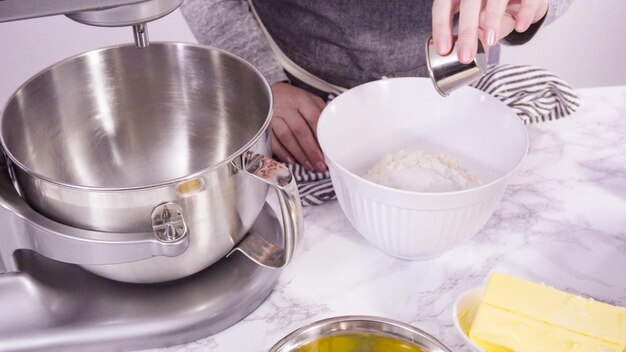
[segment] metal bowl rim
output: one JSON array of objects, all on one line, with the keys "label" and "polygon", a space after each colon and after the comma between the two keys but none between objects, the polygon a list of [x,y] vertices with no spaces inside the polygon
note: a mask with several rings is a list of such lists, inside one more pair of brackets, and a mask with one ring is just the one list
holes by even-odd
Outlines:
[{"label": "metal bowl rim", "polygon": [[[285,345],[299,336],[311,330],[317,329],[323,326],[340,323],[353,322],[374,322],[399,328],[408,332],[419,336],[428,342],[433,344],[445,352],[451,352],[451,350],[435,337],[418,328],[408,324],[392,319],[374,316],[360,315],[347,315],[328,318],[311,323],[295,330],[283,338],[270,348],[269,352],[283,352],[281,350]],[[403,338],[403,341],[412,343],[413,342]],[[394,337],[401,339],[400,335]],[[286,352],[292,352],[290,351],[283,351]],[[318,336],[319,338],[324,336]]]},{"label": "metal bowl rim", "polygon": [[[528,130],[521,119],[504,103],[498,99],[488,94],[473,87],[468,87],[461,88],[468,94],[474,94],[479,99],[489,100],[510,110],[507,114],[518,127],[524,136],[524,150],[521,156],[517,161],[515,165],[506,172],[488,183],[462,190],[454,191],[436,192],[412,191],[385,186],[368,180],[361,176],[349,170],[344,166],[336,161],[324,151],[323,143],[320,140],[320,146],[326,160],[334,165],[353,181],[363,185],[370,189],[381,189],[390,194],[426,197],[454,197],[458,195],[462,195],[475,193],[485,189],[491,188],[495,185],[506,180],[519,169],[520,169],[530,150],[530,142]],[[372,81],[353,88],[343,93],[328,103],[320,116],[318,124],[318,132],[320,124],[325,124],[328,118],[324,112],[328,108],[339,103],[354,90],[361,89],[365,87],[378,85],[382,82],[393,82],[423,80],[429,80],[429,78],[423,77],[396,77],[383,80]]]},{"label": "metal bowl rim", "polygon": [[213,171],[242,155],[256,143],[266,131],[270,123],[273,110],[273,97],[271,87],[263,74],[254,66],[242,58],[238,56],[223,50],[209,46],[193,43],[166,41],[150,42],[150,46],[175,47],[188,47],[219,52],[219,53],[230,57],[250,68],[262,81],[269,94],[269,106],[268,113],[263,124],[259,130],[244,146],[221,161],[208,167],[178,178],[144,185],[127,187],[101,187],[77,185],[61,182],[40,174],[27,167],[16,158],[9,150],[6,145],[2,128],[6,110],[8,106],[22,89],[28,85],[33,81],[54,67],[58,66],[77,59],[84,56],[91,55],[106,51],[111,51],[122,48],[136,46],[133,44],[126,44],[114,45],[90,50],[74,55],[54,63],[41,70],[32,76],[18,87],[9,97],[4,106],[0,111],[0,145],[1,151],[14,165],[19,167],[22,171],[34,177],[56,185],[68,188],[82,190],[89,190],[109,192],[118,192],[156,188],[185,181]]},{"label": "metal bowl rim", "polygon": [[433,40],[432,36],[431,34],[426,41],[424,50],[426,59],[428,73],[433,85],[436,90],[441,96],[445,97],[449,96],[449,92],[444,92],[439,85],[439,81],[435,78],[433,69],[431,63],[431,56],[432,54],[430,48],[430,44]]}]

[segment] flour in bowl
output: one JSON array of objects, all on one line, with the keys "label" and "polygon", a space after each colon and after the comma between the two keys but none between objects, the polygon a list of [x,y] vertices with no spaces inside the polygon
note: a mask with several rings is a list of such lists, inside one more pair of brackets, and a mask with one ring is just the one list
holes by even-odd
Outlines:
[{"label": "flour in bowl", "polygon": [[403,190],[422,192],[447,192],[463,190],[480,185],[475,176],[462,167],[457,160],[447,154],[427,154],[421,151],[411,152],[401,151],[386,156],[365,174],[365,178],[373,182],[383,185]]}]

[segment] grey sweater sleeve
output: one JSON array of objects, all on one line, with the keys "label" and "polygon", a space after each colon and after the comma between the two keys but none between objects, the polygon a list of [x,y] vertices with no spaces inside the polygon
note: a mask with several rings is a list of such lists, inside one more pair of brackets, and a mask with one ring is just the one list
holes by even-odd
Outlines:
[{"label": "grey sweater sleeve", "polygon": [[546,17],[543,25],[547,25],[551,23],[559,17],[564,14],[574,1],[575,0],[548,0],[549,8],[548,6],[548,11],[545,17]]},{"label": "grey sweater sleeve", "polygon": [[564,14],[573,2],[575,0],[548,0],[548,10],[545,16],[540,20],[529,27],[525,32],[521,33],[514,31],[506,37],[501,40],[502,44],[513,45],[520,45],[526,43],[532,39],[541,28],[555,21],[559,17]]},{"label": "grey sweater sleeve", "polygon": [[247,1],[243,0],[185,0],[181,6],[181,11],[194,35],[199,43],[215,47],[232,53],[241,57],[259,69],[271,84],[281,81],[288,80],[280,64],[276,61],[270,48],[261,30],[249,9]]}]

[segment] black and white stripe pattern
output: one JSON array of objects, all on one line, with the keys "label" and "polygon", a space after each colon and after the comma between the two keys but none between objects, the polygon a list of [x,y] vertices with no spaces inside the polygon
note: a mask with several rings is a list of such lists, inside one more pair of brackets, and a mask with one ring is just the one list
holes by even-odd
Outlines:
[{"label": "black and white stripe pattern", "polygon": [[558,119],[571,114],[577,110],[580,105],[579,98],[568,84],[548,71],[540,67],[507,64],[494,67],[473,86],[497,98],[512,108],[525,124],[534,123]]},{"label": "black and white stripe pattern", "polygon": [[[475,87],[499,99],[512,108],[519,117],[527,124],[558,119],[574,113],[580,105],[579,98],[568,84],[544,69],[532,66],[510,65],[498,65],[490,69],[489,73],[474,84]],[[288,164],[289,168],[296,180],[303,206],[319,205],[336,198],[332,185],[329,172],[309,172],[298,164]]]},{"label": "black and white stripe pattern", "polygon": [[336,198],[336,196],[331,182],[329,170],[322,173],[318,172],[310,172],[305,169],[299,164],[287,164],[288,168],[294,176],[297,184],[302,204],[305,206],[319,205]]}]

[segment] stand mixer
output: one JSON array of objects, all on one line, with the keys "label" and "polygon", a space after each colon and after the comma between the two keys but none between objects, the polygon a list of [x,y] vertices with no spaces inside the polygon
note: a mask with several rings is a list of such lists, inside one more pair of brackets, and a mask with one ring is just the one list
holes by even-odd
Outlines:
[{"label": "stand mixer", "polygon": [[[165,199],[152,211],[152,231],[119,232],[73,226],[43,214],[30,204],[18,182],[23,176],[18,175],[10,151],[5,149],[6,162],[0,162],[0,312],[0,351],[85,350],[127,350],[166,346],[190,341],[213,334],[241,320],[265,300],[277,282],[281,267],[289,262],[301,225],[301,215],[295,182],[291,175],[270,159],[263,156],[266,143],[265,124],[254,140],[222,168],[219,175],[208,174],[182,183],[188,188],[210,186],[210,182],[228,172],[240,178],[253,177],[271,185],[277,191],[282,217],[282,227],[273,209],[265,202],[243,239],[233,238],[233,248],[226,256],[195,274],[163,282],[148,284],[124,283],[87,272],[81,268],[122,265],[160,258],[176,258],[183,255],[198,242],[198,227],[194,227],[194,215]],[[49,1],[44,4],[29,0],[0,0],[0,22],[58,14],[65,14],[78,22],[101,26],[133,26],[135,43],[141,53],[163,50],[173,46],[178,50],[200,51],[204,48],[171,44],[155,45],[147,49],[149,43],[145,23],[163,16],[175,10],[183,0],[121,1]]]},{"label": "stand mixer", "polygon": [[[0,169],[0,255],[5,269],[0,268],[0,351],[94,351],[129,350],[168,346],[191,341],[212,335],[234,324],[252,312],[265,300],[276,284],[280,271],[258,265],[243,255],[236,253],[191,276],[162,284],[127,284],[99,277],[71,264],[60,262],[91,263],[117,262],[155,255],[174,256],[184,251],[189,242],[187,237],[171,243],[160,242],[149,234],[137,234],[137,241],[121,251],[111,236],[105,239],[97,232],[80,230],[54,223],[30,209],[12,188],[6,167]],[[262,233],[270,240],[276,241],[279,236],[279,224],[270,206],[266,205],[251,231]]]}]

